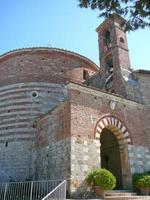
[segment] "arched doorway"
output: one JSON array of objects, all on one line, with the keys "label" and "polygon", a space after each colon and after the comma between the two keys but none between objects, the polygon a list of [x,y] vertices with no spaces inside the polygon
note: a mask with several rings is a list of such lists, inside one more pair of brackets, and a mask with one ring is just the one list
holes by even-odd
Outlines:
[{"label": "arched doorway", "polygon": [[100,152],[101,167],[104,167],[110,170],[116,176],[118,184],[117,183],[117,188],[119,189],[123,188],[124,189],[130,189],[132,184],[132,181],[130,167],[128,152],[128,144],[132,143],[129,132],[128,131],[126,127],[117,117],[111,116],[105,116],[98,121],[95,130],[95,139],[100,143],[100,147],[101,153]]},{"label": "arched doorway", "polygon": [[109,170],[113,173],[116,178],[117,182],[116,188],[114,189],[122,189],[122,176],[121,163],[120,156],[119,145],[116,137],[109,129],[105,128],[104,128],[101,133],[100,141],[101,145],[100,149],[101,155],[101,167]]}]

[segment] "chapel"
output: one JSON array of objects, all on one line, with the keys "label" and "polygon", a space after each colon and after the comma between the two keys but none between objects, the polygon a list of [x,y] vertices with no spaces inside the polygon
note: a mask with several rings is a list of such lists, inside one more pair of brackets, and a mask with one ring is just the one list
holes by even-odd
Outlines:
[{"label": "chapel", "polygon": [[79,194],[85,186],[85,179],[89,171],[98,167],[106,168],[114,174],[117,180],[117,184],[116,189],[132,189],[132,174],[150,171],[150,71],[146,70],[135,70],[131,68],[129,53],[125,29],[123,25],[124,21],[122,17],[115,16],[107,19],[97,28],[99,50],[100,66],[98,66],[91,60],[81,55],[67,50],[56,48],[38,47],[13,50],[0,56],[0,168],[0,182],[35,180],[47,180],[66,179],[68,182],[68,192]]}]

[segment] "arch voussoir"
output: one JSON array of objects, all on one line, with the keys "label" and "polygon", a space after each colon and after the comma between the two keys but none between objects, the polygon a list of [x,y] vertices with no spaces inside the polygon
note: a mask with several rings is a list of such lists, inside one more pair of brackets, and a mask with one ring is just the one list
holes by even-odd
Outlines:
[{"label": "arch voussoir", "polygon": [[106,116],[99,120],[99,122],[97,124],[95,132],[95,139],[100,139],[100,137],[101,133],[104,128],[108,128],[115,134],[117,138],[119,143],[122,144],[122,143],[126,144],[130,144],[132,142],[130,136],[130,135],[125,125],[117,118],[113,116]]}]

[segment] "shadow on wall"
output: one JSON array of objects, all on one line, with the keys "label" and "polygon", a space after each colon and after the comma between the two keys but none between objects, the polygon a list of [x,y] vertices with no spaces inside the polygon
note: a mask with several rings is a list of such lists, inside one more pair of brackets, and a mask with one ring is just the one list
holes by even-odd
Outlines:
[{"label": "shadow on wall", "polygon": [[0,170],[0,183],[7,183],[11,180],[10,179],[7,174],[3,171]]}]

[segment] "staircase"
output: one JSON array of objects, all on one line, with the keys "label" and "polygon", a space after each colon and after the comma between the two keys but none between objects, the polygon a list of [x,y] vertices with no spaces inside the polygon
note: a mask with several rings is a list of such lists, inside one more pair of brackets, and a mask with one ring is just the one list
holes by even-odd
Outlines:
[{"label": "staircase", "polygon": [[150,196],[143,196],[137,195],[137,194],[130,191],[120,190],[122,191],[117,190],[119,191],[115,190],[117,191],[111,191],[106,193],[105,196],[105,200],[150,200]]}]

